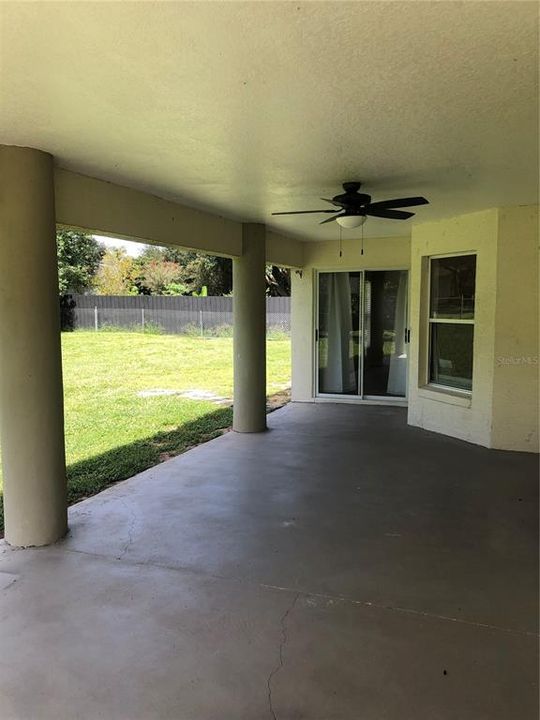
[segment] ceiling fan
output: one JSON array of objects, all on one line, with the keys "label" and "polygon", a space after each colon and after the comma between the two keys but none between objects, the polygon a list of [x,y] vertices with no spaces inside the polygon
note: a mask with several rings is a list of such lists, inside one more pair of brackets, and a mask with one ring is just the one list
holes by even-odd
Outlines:
[{"label": "ceiling fan", "polygon": [[333,214],[330,218],[324,220],[319,224],[324,224],[336,220],[342,227],[351,229],[363,225],[367,216],[371,216],[389,219],[404,220],[412,217],[414,213],[396,209],[401,208],[428,204],[428,200],[423,197],[417,197],[399,198],[371,203],[371,196],[360,192],[361,182],[343,182],[344,193],[337,195],[331,199],[323,198],[321,199],[334,205],[337,209],[310,210],[304,211],[276,212],[271,215],[285,215],[319,213]]}]

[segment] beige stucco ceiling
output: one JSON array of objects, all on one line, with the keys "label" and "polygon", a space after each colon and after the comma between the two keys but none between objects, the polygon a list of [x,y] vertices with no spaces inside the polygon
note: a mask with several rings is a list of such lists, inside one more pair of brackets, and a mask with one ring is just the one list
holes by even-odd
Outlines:
[{"label": "beige stucco ceiling", "polygon": [[[60,166],[151,192],[243,220],[267,222],[275,228],[308,239],[329,239],[337,236],[335,223],[319,227],[318,216],[271,219],[271,211],[324,208],[319,199],[337,193],[342,180],[360,179],[375,199],[425,193],[432,205],[418,209],[418,222],[494,206],[537,202],[538,169],[537,4],[533,2],[382,2],[292,2],[2,3],[0,142],[38,147],[54,153]],[[406,234],[409,222],[369,220],[365,235]]]}]

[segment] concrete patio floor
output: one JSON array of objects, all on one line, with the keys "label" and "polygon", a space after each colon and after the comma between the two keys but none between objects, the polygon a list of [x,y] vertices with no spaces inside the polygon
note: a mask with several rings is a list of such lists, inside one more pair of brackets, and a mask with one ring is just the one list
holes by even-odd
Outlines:
[{"label": "concrete patio floor", "polygon": [[253,436],[230,433],[141,474],[71,508],[71,532],[64,541],[48,548],[15,550],[0,544],[0,720],[301,720],[534,720],[537,716],[537,614],[538,610],[537,457],[493,451],[408,427],[403,408],[292,404],[269,416],[270,432]]}]

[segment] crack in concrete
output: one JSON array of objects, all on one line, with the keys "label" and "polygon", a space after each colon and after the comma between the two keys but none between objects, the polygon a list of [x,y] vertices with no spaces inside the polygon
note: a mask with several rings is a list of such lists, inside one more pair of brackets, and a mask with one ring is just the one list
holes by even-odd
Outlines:
[{"label": "crack in concrete", "polygon": [[[456,623],[480,629],[530,637],[537,639],[540,637],[539,633],[532,631],[495,625],[476,621],[417,610],[367,601],[340,594],[333,594],[304,590],[298,591],[286,586],[257,582],[236,576],[212,573],[189,566],[181,565],[172,565],[148,560],[146,561],[122,558],[124,562],[134,566],[159,569],[174,572],[191,574],[197,577],[209,578],[222,581],[239,583],[280,592],[289,593],[327,600],[346,602],[354,605],[373,608],[378,610],[423,617],[440,621]],[[86,555],[98,559],[111,562],[120,559],[115,556],[86,550],[62,547],[63,552]]]},{"label": "crack in concrete", "polygon": [[13,574],[4,572],[0,572],[0,591],[4,591],[11,587],[16,583],[19,578],[19,574]]},{"label": "crack in concrete", "polygon": [[281,618],[280,624],[281,626],[281,641],[279,647],[279,662],[272,670],[267,680],[267,693],[269,710],[273,720],[277,720],[277,716],[273,706],[272,687],[272,681],[274,677],[284,666],[283,652],[288,640],[287,625],[287,621],[290,614],[293,610],[299,598],[301,593],[297,592],[294,597],[292,602],[287,609]]},{"label": "crack in concrete", "polygon": [[[365,600],[356,599],[343,595],[335,595],[313,591],[300,591],[300,594],[326,600],[346,602],[354,605],[371,608],[379,610],[424,617],[430,619],[460,624],[477,628],[500,632],[537,638],[540,637],[538,633],[531,631],[505,627],[476,621],[417,610],[390,605],[386,605]],[[267,584],[260,584],[260,587],[264,587],[269,589],[286,592],[293,592],[290,588]]]},{"label": "crack in concrete", "polygon": [[119,560],[123,559],[129,548],[132,545],[134,538],[133,536],[135,527],[137,522],[137,516],[133,509],[130,507],[128,505],[123,499],[119,498],[120,501],[128,511],[129,515],[129,524],[127,532],[128,536],[127,540],[120,554],[117,558]]}]

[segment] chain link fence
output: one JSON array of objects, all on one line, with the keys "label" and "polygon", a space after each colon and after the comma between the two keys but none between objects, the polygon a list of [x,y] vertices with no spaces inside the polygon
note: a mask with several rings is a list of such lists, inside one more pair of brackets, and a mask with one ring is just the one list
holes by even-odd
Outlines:
[{"label": "chain link fence", "polygon": [[[225,337],[232,336],[233,323],[232,308],[233,297],[150,296],[97,296],[72,294],[71,299],[68,324],[74,329],[101,331],[118,329],[125,330],[174,334]],[[267,313],[267,332],[269,336],[290,335],[290,297],[270,297],[266,299]]]}]

